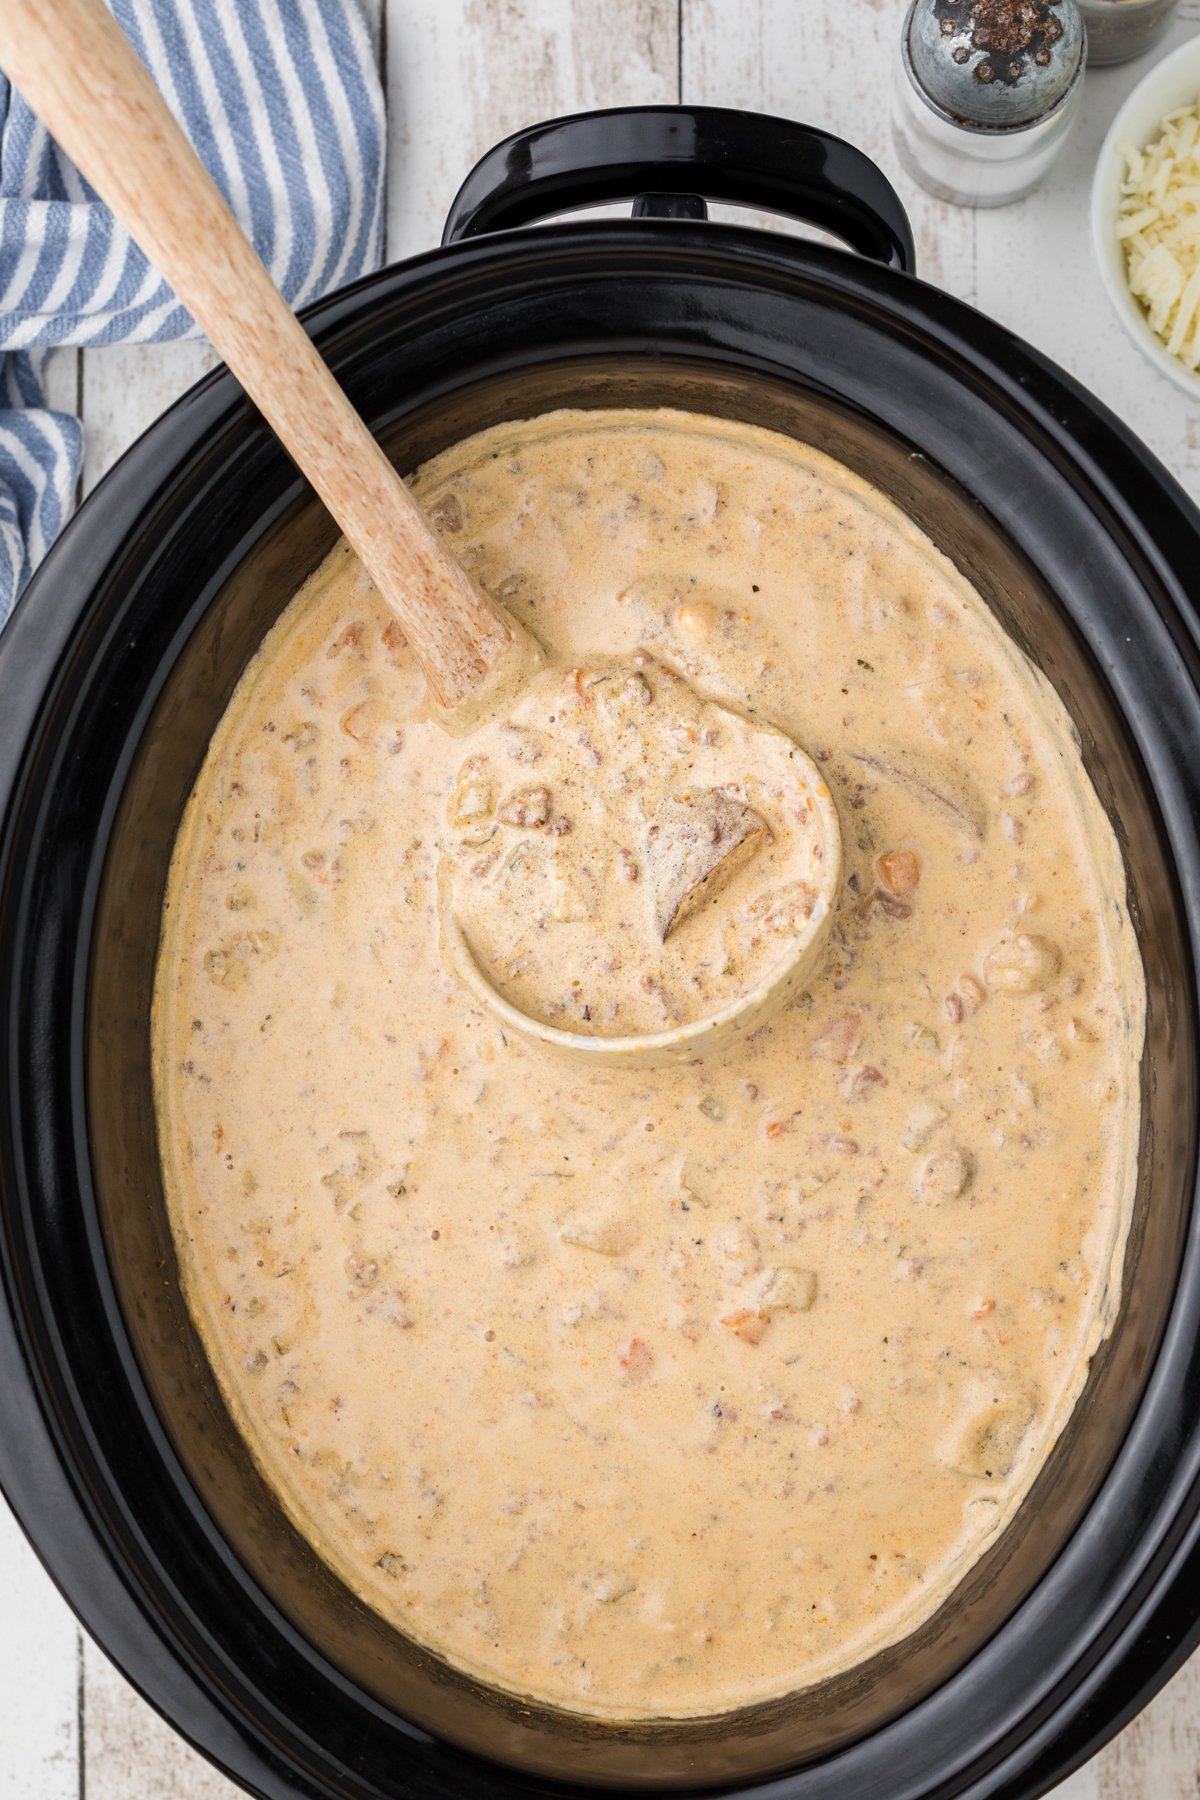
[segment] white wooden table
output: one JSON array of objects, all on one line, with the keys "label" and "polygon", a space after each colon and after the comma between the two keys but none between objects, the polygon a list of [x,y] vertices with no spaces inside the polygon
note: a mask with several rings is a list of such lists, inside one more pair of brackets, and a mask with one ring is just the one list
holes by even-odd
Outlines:
[{"label": "white wooden table", "polygon": [[[372,0],[390,110],[388,260],[434,245],[451,197],[473,159],[503,135],[540,118],[587,108],[688,99],[786,114],[842,134],[878,158],[899,188],[913,219],[921,274],[1015,329],[1085,382],[1122,416],[1200,500],[1200,412],[1143,361],[1111,316],[1091,258],[1087,221],[1089,182],[1099,144],[1119,103],[1145,65],[1088,74],[1082,122],[1047,187],[1024,202],[995,212],[973,213],[934,202],[897,171],[889,140],[886,108],[904,0]],[[79,1629],[0,1501],[0,1800],[235,1800],[235,1788],[174,1736]],[[203,344],[59,354],[51,373],[53,403],[82,412],[87,434],[85,493],[168,403],[212,364]],[[1200,1654],[1102,1755],[1056,1790],[1055,1800],[1196,1800],[1200,1793]],[[1170,43],[1200,31],[1200,0],[1183,0]]]}]

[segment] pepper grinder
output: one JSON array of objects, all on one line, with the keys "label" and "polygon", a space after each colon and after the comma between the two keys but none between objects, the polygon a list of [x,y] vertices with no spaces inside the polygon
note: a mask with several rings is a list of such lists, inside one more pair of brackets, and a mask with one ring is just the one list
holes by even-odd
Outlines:
[{"label": "pepper grinder", "polygon": [[997,206],[1018,199],[1037,186],[1064,145],[1079,108],[1087,41],[1076,0],[912,0],[904,25],[893,115],[896,151],[905,170],[936,196],[965,206]]}]

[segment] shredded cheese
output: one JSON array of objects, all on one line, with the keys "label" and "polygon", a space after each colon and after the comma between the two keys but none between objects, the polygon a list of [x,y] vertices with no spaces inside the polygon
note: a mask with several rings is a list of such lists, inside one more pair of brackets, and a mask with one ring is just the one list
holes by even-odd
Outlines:
[{"label": "shredded cheese", "polygon": [[1143,306],[1149,323],[1169,351],[1192,370],[1200,369],[1200,96],[1194,104],[1165,116],[1154,139],[1142,149],[1124,142],[1119,147],[1125,163],[1116,233],[1123,247],[1130,291]]}]

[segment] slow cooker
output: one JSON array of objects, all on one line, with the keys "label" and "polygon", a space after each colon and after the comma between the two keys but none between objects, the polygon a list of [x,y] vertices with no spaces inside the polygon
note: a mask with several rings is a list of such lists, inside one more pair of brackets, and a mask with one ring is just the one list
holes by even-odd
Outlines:
[{"label": "slow cooker", "polygon": [[[335,538],[335,529],[227,372],[202,381],[138,442],[87,501],[42,566],[0,642],[0,1005],[4,1023],[0,1128],[0,1482],[39,1553],[86,1627],[160,1712],[229,1774],[269,1800],[571,1796],[590,1788],[747,1791],[793,1800],[1011,1800],[1041,1794],[1122,1725],[1200,1640],[1200,1251],[1192,1205],[1196,1176],[1198,1015],[1194,951],[1200,927],[1200,515],[1143,446],[1078,385],[1005,330],[914,277],[911,235],[898,198],[880,171],[850,145],[787,121],[685,106],[569,117],[516,135],[482,159],[455,200],[442,247],[361,281],[308,311],[304,321],[356,404],[404,471],[469,432],[560,406],[674,406],[751,421],[819,446],[888,493],[962,570],[1063,698],[1122,848],[1149,991],[1138,1193],[1120,1312],[1067,1430],[1005,1535],[921,1629],[838,1679],[732,1715],[611,1726],[488,1690],[392,1630],[339,1583],[283,1516],[233,1428],[181,1296],[162,1195],[150,1085],[148,1018],[161,903],[174,832],[212,731],[261,637]],[[763,206],[823,227],[850,249],[706,221],[705,199]],[[551,213],[633,198],[633,218],[533,224]]]}]

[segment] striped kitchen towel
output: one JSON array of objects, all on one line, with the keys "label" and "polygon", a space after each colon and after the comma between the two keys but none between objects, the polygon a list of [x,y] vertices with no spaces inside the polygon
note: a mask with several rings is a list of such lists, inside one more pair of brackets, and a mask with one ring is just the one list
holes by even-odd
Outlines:
[{"label": "striped kitchen towel", "polygon": [[[288,300],[299,306],[378,264],[382,248],[385,135],[381,86],[361,0],[109,0],[113,10]],[[198,335],[190,316],[0,74],[0,625],[71,510],[83,451],[80,421],[44,406],[43,369],[52,347],[155,342]]]}]

